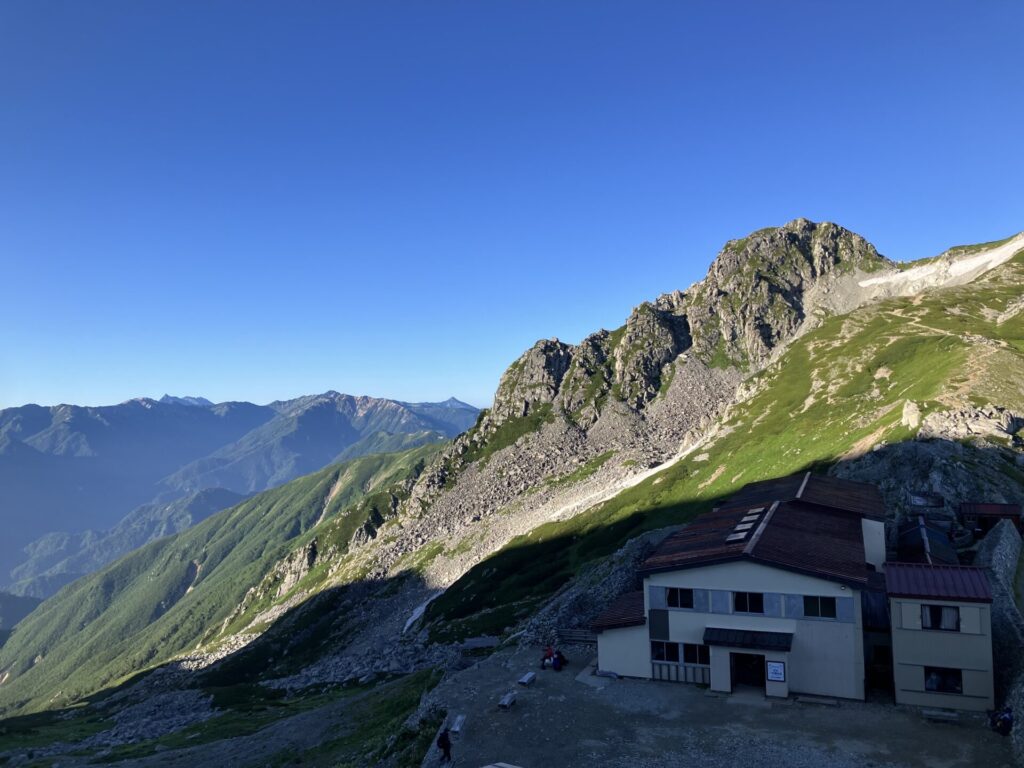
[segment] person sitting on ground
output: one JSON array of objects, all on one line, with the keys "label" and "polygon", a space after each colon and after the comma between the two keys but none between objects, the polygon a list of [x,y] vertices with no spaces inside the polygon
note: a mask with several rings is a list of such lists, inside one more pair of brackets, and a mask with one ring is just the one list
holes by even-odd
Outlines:
[{"label": "person sitting on ground", "polygon": [[439,736],[436,743],[438,748],[442,751],[442,762],[451,762],[451,742],[449,734],[449,729],[446,727]]},{"label": "person sitting on ground", "polygon": [[553,670],[558,671],[562,669],[564,662],[564,657],[560,651],[556,651],[553,657],[552,662],[552,666]]},{"label": "person sitting on ground", "polygon": [[554,652],[550,645],[545,648],[542,658],[541,663],[541,667],[542,671],[548,663],[549,664],[553,662]]}]

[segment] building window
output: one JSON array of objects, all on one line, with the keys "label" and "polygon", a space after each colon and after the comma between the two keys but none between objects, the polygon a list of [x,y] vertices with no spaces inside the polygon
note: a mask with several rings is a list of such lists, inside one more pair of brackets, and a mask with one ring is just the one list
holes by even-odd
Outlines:
[{"label": "building window", "polygon": [[706,665],[710,665],[710,657],[709,646],[701,644],[689,644],[683,643],[684,662],[687,664]]},{"label": "building window", "polygon": [[921,604],[922,628],[924,629],[959,632],[960,628],[959,608],[954,606],[945,606]]},{"label": "building window", "polygon": [[652,661],[661,661],[665,662],[678,663],[680,659],[679,654],[679,644],[670,642],[651,641],[651,655]]},{"label": "building window", "polygon": [[736,592],[734,595],[734,611],[740,613],[749,613],[764,614],[764,606],[763,593],[743,592]]},{"label": "building window", "polygon": [[925,690],[932,692],[962,694],[963,690],[962,683],[962,670],[958,669],[934,667],[924,667]]},{"label": "building window", "polygon": [[836,602],[836,598],[832,597],[804,596],[804,617],[828,618],[833,619],[837,617]]},{"label": "building window", "polygon": [[667,605],[671,608],[680,608],[693,609],[693,590],[682,588],[667,588]]}]

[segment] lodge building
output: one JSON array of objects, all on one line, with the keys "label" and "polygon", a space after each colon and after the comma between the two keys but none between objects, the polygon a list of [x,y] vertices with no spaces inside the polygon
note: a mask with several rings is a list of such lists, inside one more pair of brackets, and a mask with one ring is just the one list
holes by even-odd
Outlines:
[{"label": "lodge building", "polygon": [[[666,539],[642,564],[643,590],[623,595],[596,620],[599,669],[623,676],[708,685],[714,691],[731,692],[738,686],[754,686],[771,698],[800,694],[864,700],[870,669],[884,663],[898,702],[968,709],[991,708],[993,702],[990,615],[991,596],[983,570],[968,567],[886,564],[885,505],[875,486],[806,473],[745,486],[738,494]],[[896,588],[887,592],[886,573],[892,570]],[[908,572],[915,589],[904,588]]]}]

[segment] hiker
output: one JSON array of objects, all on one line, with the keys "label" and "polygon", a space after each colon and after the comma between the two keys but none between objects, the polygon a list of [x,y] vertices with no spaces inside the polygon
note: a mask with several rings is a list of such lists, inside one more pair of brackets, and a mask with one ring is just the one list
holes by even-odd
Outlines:
[{"label": "hiker", "polygon": [[564,666],[565,658],[560,651],[556,651],[553,657],[552,662],[552,667],[554,671],[561,671],[562,667]]},{"label": "hiker", "polygon": [[999,734],[1005,736],[1011,732],[1013,725],[1013,717],[1012,708],[1008,706],[1002,709],[991,712],[989,717],[990,727]]},{"label": "hiker", "polygon": [[449,728],[446,727],[439,736],[436,743],[438,748],[443,751],[442,762],[451,762],[451,742],[449,734]]},{"label": "hiker", "polygon": [[553,662],[554,657],[554,653],[553,649],[550,645],[545,648],[542,658],[541,663],[541,670],[545,669],[546,665]]}]

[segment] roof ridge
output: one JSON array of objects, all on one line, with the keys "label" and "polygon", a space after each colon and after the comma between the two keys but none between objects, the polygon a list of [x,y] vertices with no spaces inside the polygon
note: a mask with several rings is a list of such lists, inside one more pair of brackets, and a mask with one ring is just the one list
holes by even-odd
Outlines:
[{"label": "roof ridge", "polygon": [[754,547],[757,545],[765,529],[770,521],[780,503],[777,499],[772,504],[745,546],[743,550],[743,555],[752,555]]},{"label": "roof ridge", "polygon": [[808,470],[805,474],[804,478],[796,494],[796,499],[801,499],[802,495],[811,476],[811,471]]}]

